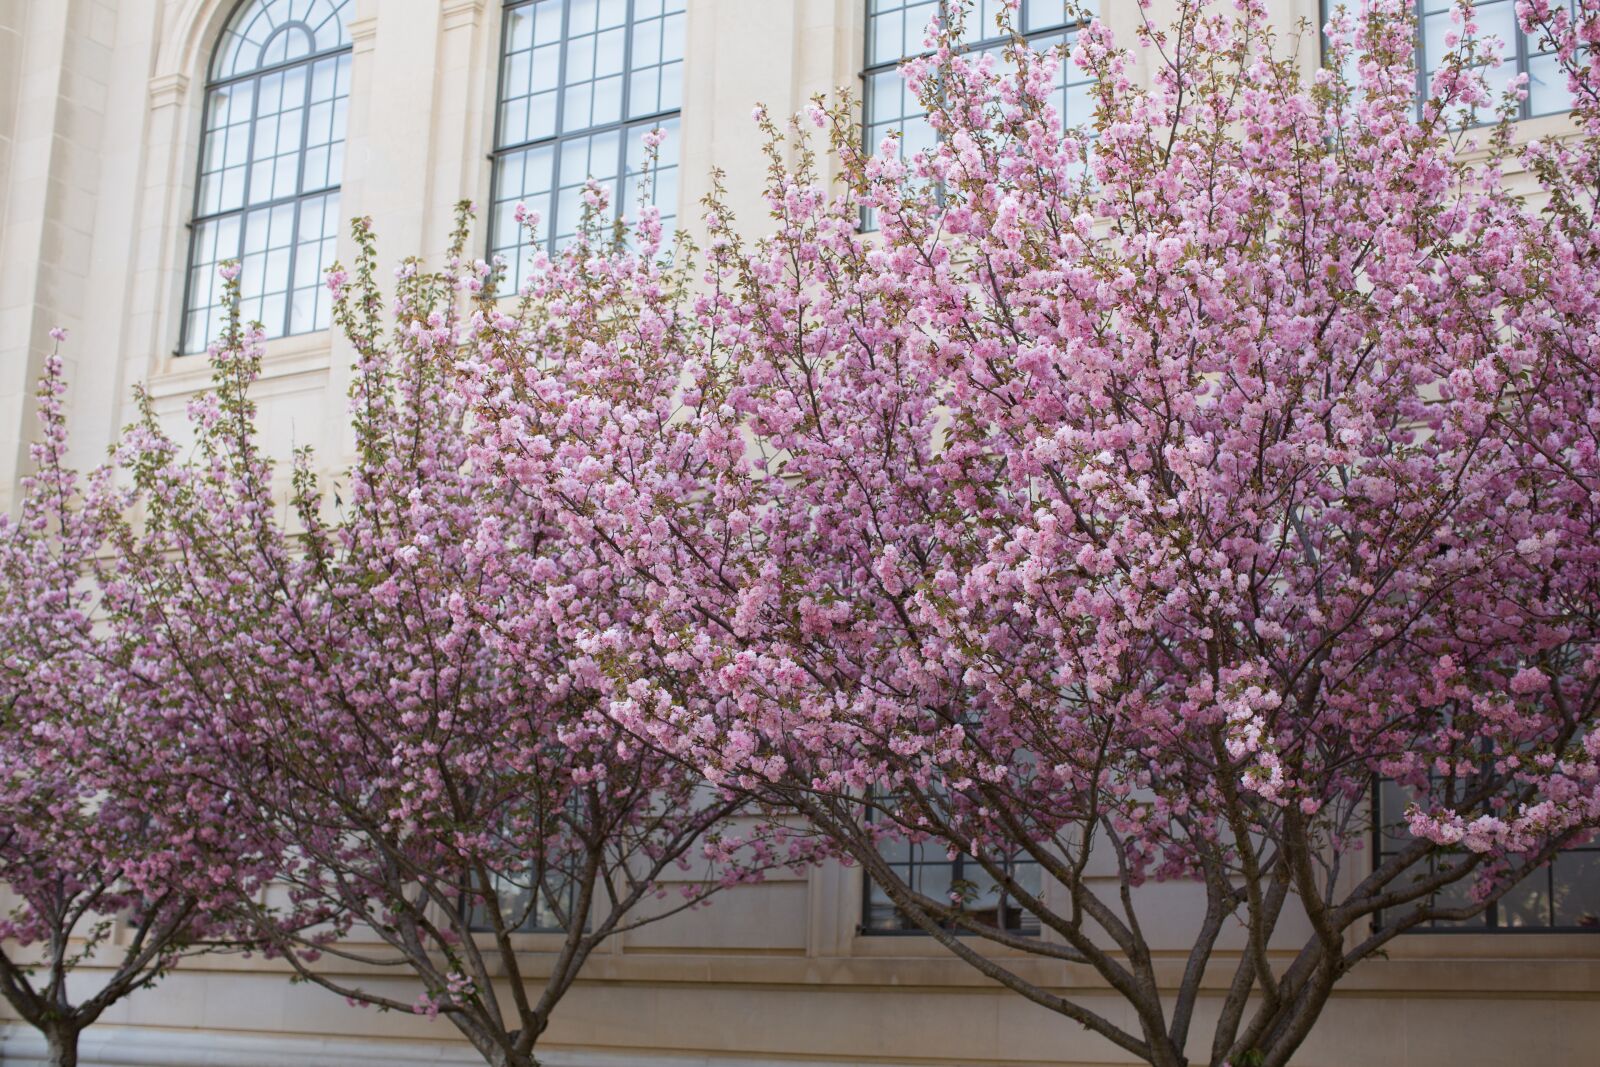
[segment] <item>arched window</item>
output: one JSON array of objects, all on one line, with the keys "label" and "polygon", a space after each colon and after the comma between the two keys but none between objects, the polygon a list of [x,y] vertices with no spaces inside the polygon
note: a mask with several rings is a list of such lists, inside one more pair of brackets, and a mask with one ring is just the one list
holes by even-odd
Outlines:
[{"label": "arched window", "polygon": [[660,207],[667,229],[676,215],[678,124],[681,101],[687,0],[508,0],[505,8],[490,225],[491,253],[506,258],[509,278],[521,285],[532,251],[514,216],[518,202],[539,213],[541,241],[552,250],[571,240],[582,218],[584,185],[590,176],[611,188],[611,210],[631,211],[638,197],[638,182],[645,156],[643,135],[658,126],[664,133],[652,186],[652,202]]},{"label": "arched window", "polygon": [[337,231],[351,53],[345,18],[350,0],[245,0],[231,17],[216,48],[209,71],[182,329],[181,352],[201,352],[221,328],[221,291],[216,265],[232,258],[241,262],[242,317],[262,323],[269,338],[327,328],[330,304],[320,276],[332,260]]}]

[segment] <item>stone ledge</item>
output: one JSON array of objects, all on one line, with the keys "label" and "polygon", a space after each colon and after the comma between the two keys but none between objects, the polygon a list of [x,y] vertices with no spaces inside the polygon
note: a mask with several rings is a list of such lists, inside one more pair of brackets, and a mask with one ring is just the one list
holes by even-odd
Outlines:
[{"label": "stone ledge", "polygon": [[[85,1033],[80,1046],[80,1067],[424,1067],[481,1067],[483,1059],[464,1043],[455,1043],[277,1035],[171,1030],[137,1027],[95,1026]],[[551,1048],[538,1053],[542,1067],[796,1067],[859,1067],[859,1061],[776,1058],[706,1054],[611,1052]],[[47,1067],[45,1042],[32,1028],[0,1022],[0,1063],[8,1067]]]}]

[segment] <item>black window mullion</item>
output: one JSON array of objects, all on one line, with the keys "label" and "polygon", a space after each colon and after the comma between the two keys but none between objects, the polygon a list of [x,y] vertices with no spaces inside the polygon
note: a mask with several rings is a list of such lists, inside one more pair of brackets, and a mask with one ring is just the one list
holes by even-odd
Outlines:
[{"label": "black window mullion", "polygon": [[612,210],[612,218],[613,222],[624,214],[622,202],[627,185],[628,143],[632,128],[624,126],[618,131],[617,164],[617,172],[614,182]]},{"label": "black window mullion", "polygon": [[189,342],[189,323],[194,310],[191,305],[194,298],[193,285],[194,266],[198,261],[197,250],[204,230],[203,226],[191,223],[189,228],[188,257],[184,274],[184,293],[180,310],[179,336],[174,355],[182,355]]},{"label": "black window mullion", "polygon": [[248,212],[251,206],[250,194],[255,164],[256,133],[259,125],[262,94],[262,86],[265,75],[258,75],[254,80],[245,165],[245,172],[241,203],[241,210]]},{"label": "black window mullion", "polygon": [[[544,220],[546,227],[544,242],[547,251],[553,256],[556,250],[556,241],[561,195],[561,172],[562,160],[566,144],[564,139],[558,138],[552,142],[548,198],[548,218]],[[562,93],[557,93],[557,108],[562,107]]]},{"label": "black window mullion", "polygon": [[1422,0],[1416,0],[1414,6],[1416,30],[1415,35],[1415,55],[1417,94],[1417,113],[1420,119],[1423,106],[1429,95],[1429,61],[1426,50],[1425,14]]},{"label": "black window mullion", "polygon": [[338,55],[349,50],[348,46],[342,45],[336,48],[313,53],[308,55],[285,60],[269,66],[259,67],[246,72],[207,81],[207,88],[221,88],[240,83],[265,74],[272,74],[299,64]]},{"label": "black window mullion", "polygon": [[[311,94],[315,78],[317,61],[313,60],[306,64],[302,98],[300,103],[301,121],[301,128],[296,170],[295,193],[297,197],[302,197],[307,193],[305,168],[307,163],[307,150],[310,122]],[[338,95],[338,72],[336,66],[333,75],[334,84],[329,103],[330,113],[330,127]]]},{"label": "black window mullion", "polygon": [[631,119],[623,119],[612,122],[600,123],[574,130],[571,136],[559,135],[549,135],[498,147],[496,155],[505,155],[520,150],[550,144],[563,139],[569,140],[576,136],[607,132],[613,129],[631,128],[651,124],[659,124],[679,115],[681,109],[664,109]]},{"label": "black window mullion", "polygon": [[[1523,879],[1529,882],[1544,881],[1544,919],[1525,926],[1511,925],[1501,897],[1487,905],[1483,913],[1481,926],[1469,926],[1432,920],[1410,932],[1467,933],[1589,933],[1600,932],[1600,927],[1577,923],[1559,924],[1557,909],[1557,893],[1560,883],[1556,876],[1556,857],[1552,857],[1537,869],[1526,873]],[[1381,801],[1381,779],[1374,776],[1371,825],[1374,861],[1380,863],[1391,855],[1382,838],[1385,817]],[[1600,852],[1593,844],[1559,851],[1563,854],[1583,855]],[[1382,926],[1383,916],[1380,911],[1374,918],[1377,925]],[[1439,859],[1436,855],[1428,862],[1435,865]]]},{"label": "black window mullion", "polygon": [[1529,57],[1528,41],[1520,20],[1513,5],[1513,14],[1514,24],[1513,41],[1507,42],[1514,51],[1515,73],[1529,75],[1530,81],[1525,85],[1523,97],[1517,104],[1517,114],[1519,119],[1525,120],[1531,117],[1532,100],[1531,83],[1531,65]]},{"label": "black window mullion", "polygon": [[[297,198],[292,209],[288,248],[287,266],[284,279],[283,306],[280,316],[280,327],[283,335],[287,335],[291,320],[290,313],[300,212],[303,201]],[[271,219],[269,214],[269,243]],[[268,255],[270,259],[270,242]]]},{"label": "black window mullion", "polygon": [[[284,319],[283,332],[286,337],[292,331],[294,322],[293,305],[295,297],[298,259],[301,241],[301,215],[307,199],[305,184],[305,170],[307,163],[307,143],[311,118],[310,112],[312,88],[315,80],[315,59],[306,63],[302,97],[300,103],[301,127],[296,166],[294,218],[292,222],[285,288]],[[335,68],[333,90],[329,103],[331,124],[333,111],[338,95],[338,72]],[[315,326],[315,296],[313,296],[312,326]],[[319,225],[319,251],[321,229]]]},{"label": "black window mullion", "polygon": [[[558,77],[556,91],[556,112],[555,135],[558,139],[568,132],[565,125],[565,100],[567,88],[567,54],[571,39],[571,31],[570,22],[572,6],[570,0],[562,0],[562,28],[558,43]],[[533,56],[530,52],[530,71]]]},{"label": "black window mullion", "polygon": [[[240,266],[241,289],[244,251],[249,214],[249,209],[246,203],[232,214],[237,220],[236,232],[234,240],[234,253],[232,259]],[[248,182],[248,172],[250,166],[247,153],[246,168],[246,182]],[[219,227],[221,220],[227,216],[218,216]],[[207,337],[207,344],[212,339]],[[220,259],[213,262],[220,263]]]},{"label": "black window mullion", "polygon": [[1546,863],[1544,868],[1547,876],[1546,896],[1545,907],[1547,924],[1552,928],[1556,928],[1556,906],[1555,863],[1553,857],[1551,862]]},{"label": "black window mullion", "polygon": [[[556,110],[553,134],[506,145],[503,106],[506,101],[506,57],[510,46],[509,13],[521,9],[536,10],[539,0],[529,3],[508,3],[503,6],[499,87],[496,100],[495,144],[490,156],[494,169],[491,180],[490,254],[514,254],[520,264],[522,241],[518,240],[515,250],[496,246],[500,214],[519,193],[526,195],[527,190],[504,190],[500,172],[501,162],[514,153],[549,149],[548,207],[542,244],[548,253],[555,254],[559,230],[576,227],[576,221],[562,218],[561,190],[565,154],[576,149],[579,139],[592,147],[593,138],[615,131],[617,140],[611,200],[614,211],[621,213],[629,175],[630,136],[640,129],[660,125],[681,113],[681,106],[669,109],[659,107],[648,116],[632,115],[633,34],[639,23],[638,0],[627,0],[621,31],[623,36],[619,116],[614,120],[602,123],[591,122],[593,114],[569,123],[566,119],[570,72],[566,54],[573,41],[572,11],[569,4],[562,5],[559,35],[554,105]],[[668,58],[663,54],[655,65],[658,99]],[[597,22],[590,43],[598,62],[598,39],[601,32]],[[664,40],[667,18],[665,11],[657,20]],[[589,80],[591,94],[600,79],[596,73]]]},{"label": "black window mullion", "polygon": [[263,78],[267,75],[257,74],[250,79],[252,86],[252,95],[244,164],[244,174],[240,195],[240,204],[235,210],[239,220],[236,237],[234,260],[239,264],[241,289],[243,284],[243,262],[247,231],[251,210],[250,194],[255,166],[255,153],[256,135],[260,117]]},{"label": "black window mullion", "polygon": [[[553,256],[556,250],[557,233],[560,226],[559,216],[561,196],[561,166],[567,131],[565,121],[567,89],[567,60],[571,37],[571,21],[572,5],[570,0],[562,0],[562,25],[558,43],[558,71],[555,98],[555,130],[549,182],[549,207],[545,243],[547,251]],[[530,52],[530,71],[533,57]],[[523,179],[526,185],[526,168]]]},{"label": "black window mullion", "polygon": [[[504,137],[503,122],[505,110],[503,96],[508,58],[509,18],[511,8],[507,7],[502,11],[498,57],[497,89],[493,125],[492,141],[493,149],[489,156],[491,164],[489,199],[490,222],[489,233],[490,254],[489,258],[492,263],[494,239],[493,226],[497,209],[501,181],[500,176],[501,162],[505,154],[499,147]],[[532,66],[532,51],[530,47],[530,79]]]},{"label": "black window mullion", "polygon": [[[234,215],[242,214],[248,209],[240,208],[196,217],[191,220],[191,225],[195,226]],[[302,197],[295,195],[286,195],[255,205],[254,210],[261,210],[294,202]],[[314,190],[304,194],[307,198],[337,191],[339,186],[330,186],[322,190]]]},{"label": "black window mullion", "polygon": [[[635,0],[627,0],[624,27],[623,59],[621,73],[620,112],[619,117],[622,124],[618,136],[618,165],[614,191],[613,218],[620,218],[625,214],[622,201],[627,189],[628,165],[628,144],[633,127],[629,124],[631,115],[632,43],[635,27]],[[660,58],[664,59],[665,41],[665,10],[660,21],[662,37],[658,49],[662,54]],[[659,87],[657,104],[659,109]]]}]

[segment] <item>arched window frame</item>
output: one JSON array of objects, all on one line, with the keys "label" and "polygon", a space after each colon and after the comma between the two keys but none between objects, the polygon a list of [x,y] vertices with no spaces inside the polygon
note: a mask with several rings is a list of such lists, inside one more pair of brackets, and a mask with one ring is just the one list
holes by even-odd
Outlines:
[{"label": "arched window frame", "polygon": [[[489,255],[506,259],[509,290],[521,284],[535,252],[514,215],[519,203],[538,213],[540,249],[552,252],[572,240],[581,212],[583,186],[591,175],[610,190],[609,213],[630,213],[639,197],[644,156],[643,135],[658,127],[665,135],[651,176],[650,201],[661,210],[663,227],[670,233],[676,218],[687,0],[504,0],[499,53],[489,219]],[[621,31],[620,74],[600,74],[601,36]],[[601,119],[595,102],[601,81],[620,76],[617,117]],[[548,106],[554,117],[540,126],[535,109]],[[590,106],[587,120],[574,115],[586,99]],[[546,173],[546,182],[529,176]]]},{"label": "arched window frame", "polygon": [[[244,318],[261,321],[268,339],[314,332],[328,327],[329,300],[320,275],[332,261],[337,232],[352,48],[348,24],[352,0],[242,0],[230,14],[209,58],[196,163],[195,191],[186,244],[186,268],[177,350],[181,355],[203,351],[220,327],[218,264],[230,259],[240,260]],[[272,182],[270,195],[259,197],[258,181]],[[290,45],[297,35],[303,43],[297,54]]]}]

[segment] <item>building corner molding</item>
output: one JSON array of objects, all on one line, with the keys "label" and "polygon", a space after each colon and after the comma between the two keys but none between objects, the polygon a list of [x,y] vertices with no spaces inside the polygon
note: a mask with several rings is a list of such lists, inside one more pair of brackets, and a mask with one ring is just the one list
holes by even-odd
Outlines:
[{"label": "building corner molding", "polygon": [[150,78],[147,91],[149,107],[153,110],[181,103],[188,91],[190,80],[187,75],[180,73],[170,73]]},{"label": "building corner molding", "polygon": [[359,52],[366,52],[372,50],[377,33],[378,21],[376,15],[351,20],[347,25],[347,31],[351,39],[353,50]]},{"label": "building corner molding", "polygon": [[446,30],[475,26],[478,22],[484,10],[486,0],[441,0],[440,19],[442,28]]}]

